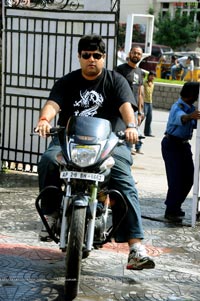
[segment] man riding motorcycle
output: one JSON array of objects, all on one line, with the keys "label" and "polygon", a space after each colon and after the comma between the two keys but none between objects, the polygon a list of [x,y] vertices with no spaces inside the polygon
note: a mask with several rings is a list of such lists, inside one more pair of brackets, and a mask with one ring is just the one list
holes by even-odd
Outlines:
[{"label": "man riding motorcycle", "polygon": [[[130,250],[127,267],[129,269],[137,270],[155,268],[155,263],[146,253],[145,247],[141,243],[144,236],[142,226],[140,207],[138,199],[138,195],[131,172],[132,161],[131,150],[131,144],[138,142],[138,134],[134,112],[138,109],[131,90],[126,80],[121,75],[114,71],[110,71],[104,68],[105,55],[105,44],[101,37],[97,35],[88,35],[81,38],[78,45],[78,56],[81,68],[77,70],[73,71],[59,79],[54,85],[51,91],[48,99],[41,111],[39,120],[36,129],[41,137],[47,137],[51,127],[50,123],[59,112],[58,126],[66,126],[71,115],[82,116],[92,116],[107,119],[111,122],[113,132],[121,130],[125,132],[127,142],[116,147],[112,153],[115,163],[111,172],[111,179],[109,183],[110,188],[119,190],[123,195],[127,203],[128,209],[127,215],[114,236],[116,242],[128,242]],[[40,190],[49,185],[56,186],[60,188],[61,182],[59,175],[59,167],[56,159],[56,155],[60,150],[60,144],[55,142],[51,142],[47,150],[43,155],[38,165],[39,183]],[[57,211],[59,207],[59,196],[49,195],[42,199],[42,208],[47,219],[54,223],[57,216]],[[48,233],[44,229],[40,236],[43,241],[48,237]],[[61,199],[62,194],[60,189],[60,198]],[[56,198],[58,202],[54,202]]]}]

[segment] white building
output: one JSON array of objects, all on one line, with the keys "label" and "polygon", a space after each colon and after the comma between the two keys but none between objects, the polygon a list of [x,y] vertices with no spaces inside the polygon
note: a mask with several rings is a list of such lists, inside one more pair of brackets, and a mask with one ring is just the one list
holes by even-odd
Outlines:
[{"label": "white building", "polygon": [[174,0],[120,0],[120,22],[122,23],[126,23],[126,19],[128,14],[148,14],[150,8],[154,10],[154,15],[156,18],[158,14],[160,11],[163,15],[167,12],[165,11],[170,11],[172,17],[174,13],[177,8],[181,9],[182,13],[186,13],[187,15],[194,14],[194,22],[199,21],[200,23],[200,1],[198,0],[173,1]]},{"label": "white building", "polygon": [[[182,14],[192,15],[194,23],[200,22],[200,0],[192,0],[178,1],[176,2],[172,0],[120,0],[120,24],[124,27],[127,21],[127,16],[131,14],[150,14],[150,9],[156,19],[160,13],[164,16],[168,10],[173,18],[177,8],[180,8]],[[140,24],[140,30],[145,29],[146,25],[141,19],[136,19],[136,22],[133,24]],[[197,46],[196,42],[191,44],[187,44],[189,49],[194,50]],[[197,43],[200,43],[197,37]],[[200,36],[199,39],[200,41]]]}]

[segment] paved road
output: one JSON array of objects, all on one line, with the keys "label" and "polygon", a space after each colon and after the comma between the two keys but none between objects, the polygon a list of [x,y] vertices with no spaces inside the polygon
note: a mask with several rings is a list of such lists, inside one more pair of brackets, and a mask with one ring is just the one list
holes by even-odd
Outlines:
[{"label": "paved road", "polygon": [[[79,297],[74,301],[112,301],[116,300],[137,301],[168,301],[173,300],[186,301],[199,300],[200,274],[199,270],[200,260],[200,226],[198,222],[195,228],[191,228],[191,211],[192,191],[185,203],[186,217],[181,225],[169,223],[163,218],[164,210],[164,200],[167,186],[164,167],[160,151],[160,142],[164,131],[168,113],[155,110],[154,115],[153,130],[156,138],[145,138],[143,149],[146,154],[134,156],[133,173],[138,182],[137,186],[140,198],[145,234],[144,242],[150,255],[154,257],[157,266],[154,270],[130,271],[125,269],[128,251],[126,244],[107,244],[103,249],[93,251],[89,257],[83,263],[81,278],[81,285]],[[38,232],[40,228],[40,222],[34,206],[34,202],[38,192],[36,175],[16,173],[0,175],[0,262],[0,301],[28,300],[33,301],[63,300],[64,264],[64,254],[59,251],[56,243],[42,243],[38,241]],[[196,142],[194,138],[192,145]]]}]

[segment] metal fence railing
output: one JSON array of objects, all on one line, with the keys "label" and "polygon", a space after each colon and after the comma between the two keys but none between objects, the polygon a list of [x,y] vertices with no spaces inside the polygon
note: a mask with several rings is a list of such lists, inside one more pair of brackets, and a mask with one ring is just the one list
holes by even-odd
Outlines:
[{"label": "metal fence railing", "polygon": [[55,80],[72,70],[79,68],[79,63],[77,57],[77,45],[79,40],[82,35],[89,32],[100,33],[106,42],[107,52],[107,57],[106,66],[111,70],[115,63],[117,46],[116,33],[118,21],[118,11],[114,10],[119,1],[111,1],[113,5],[111,12],[87,12],[79,10],[74,11],[64,10],[29,8],[30,9],[6,6],[4,9],[3,21],[2,64],[3,71],[2,76],[1,122],[1,161],[9,168],[16,168],[22,170],[35,170],[40,156],[44,151],[47,145],[47,141],[36,136],[29,136],[37,122],[39,113],[46,100]]}]

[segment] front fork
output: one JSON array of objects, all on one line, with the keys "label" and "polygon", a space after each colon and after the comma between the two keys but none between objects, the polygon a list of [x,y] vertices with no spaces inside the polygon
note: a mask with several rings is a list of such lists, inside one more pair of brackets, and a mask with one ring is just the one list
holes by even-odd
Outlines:
[{"label": "front fork", "polygon": [[61,228],[60,237],[60,249],[65,250],[66,248],[66,242],[67,236],[66,238],[68,224],[67,223],[67,213],[66,215],[68,204],[70,203],[68,202],[70,195],[71,197],[71,187],[72,186],[68,185],[66,187],[66,194],[63,198],[63,202],[62,207],[63,205],[62,216]]},{"label": "front fork", "polygon": [[[82,199],[78,197],[73,202],[72,206],[85,206],[87,207],[89,203],[90,215],[89,222],[88,222],[86,235],[85,240],[86,244],[85,245],[87,251],[89,252],[92,250],[94,238],[95,224],[96,213],[98,201],[97,200],[97,195],[98,187],[97,183],[94,185],[92,185],[90,198],[84,198],[82,195]],[[60,249],[66,250],[66,235],[68,230],[67,227],[69,226],[67,222],[67,211],[69,207],[69,198],[71,198],[71,187],[70,185],[66,185],[66,194],[64,198],[63,197],[63,202],[62,207],[63,205],[62,219],[60,237]]]},{"label": "front fork", "polygon": [[94,185],[92,185],[92,189],[90,202],[89,205],[90,209],[91,217],[88,223],[87,233],[86,238],[86,247],[87,251],[91,251],[93,246],[94,237],[95,225],[96,213],[97,209],[97,205],[98,201],[97,200],[97,195],[98,187],[97,183]]}]

